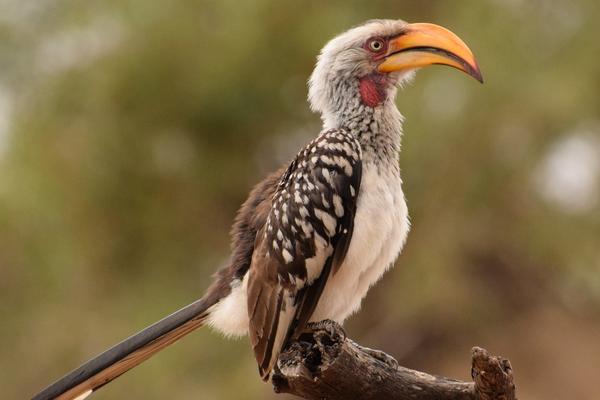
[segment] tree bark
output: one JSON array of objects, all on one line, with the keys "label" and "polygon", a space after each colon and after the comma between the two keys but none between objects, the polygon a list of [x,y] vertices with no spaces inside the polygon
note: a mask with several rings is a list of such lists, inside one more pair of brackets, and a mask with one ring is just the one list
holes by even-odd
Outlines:
[{"label": "tree bark", "polygon": [[308,399],[346,400],[353,399],[432,400],[516,400],[515,388],[510,362],[502,357],[492,356],[484,349],[477,347],[472,348],[472,375],[474,382],[465,382],[437,376],[399,366],[394,358],[380,351],[365,348],[348,339],[340,326],[330,321],[304,334],[281,354],[272,377],[272,383],[276,393],[288,393]]}]

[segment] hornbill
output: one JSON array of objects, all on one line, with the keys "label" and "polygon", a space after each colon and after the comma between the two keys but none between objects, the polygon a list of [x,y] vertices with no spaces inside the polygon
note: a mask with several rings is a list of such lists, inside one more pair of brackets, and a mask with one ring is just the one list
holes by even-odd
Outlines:
[{"label": "hornbill", "polygon": [[312,110],[320,113],[324,125],[321,133],[297,153],[288,165],[270,175],[253,189],[238,213],[232,231],[232,253],[228,264],[215,274],[213,283],[202,298],[129,338],[84,364],[34,396],[34,400],[53,399],[81,399],[202,325],[207,324],[230,336],[249,335],[261,377],[267,381],[283,347],[319,321],[331,320],[340,323],[358,310],[368,290],[394,262],[404,244],[409,229],[408,212],[402,188],[399,161],[403,117],[395,105],[396,89],[412,77],[418,67],[439,64],[455,67],[482,82],[482,76],[473,54],[460,38],[445,28],[429,23],[407,23],[401,20],[372,20],[334,37],[322,50],[310,79],[308,99]]}]

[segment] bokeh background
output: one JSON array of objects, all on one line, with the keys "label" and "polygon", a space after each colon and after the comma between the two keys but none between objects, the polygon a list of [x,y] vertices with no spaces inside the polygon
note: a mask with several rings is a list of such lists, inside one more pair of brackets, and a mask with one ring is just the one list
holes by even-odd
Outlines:
[{"label": "bokeh background", "polygon": [[[439,23],[452,29],[468,42],[479,59],[486,81],[484,86],[448,68],[432,67],[420,72],[414,83],[399,94],[397,103],[406,118],[401,163],[413,228],[397,266],[370,293],[360,314],[351,319],[345,329],[357,342],[392,353],[405,366],[462,379],[469,379],[470,346],[481,345],[512,360],[521,399],[597,399],[600,388],[600,161],[600,8],[595,0],[333,1],[239,1],[177,0],[159,3],[142,0],[1,0],[0,5],[0,380],[2,399],[26,398],[69,370],[113,344],[202,295],[212,273],[228,256],[228,230],[237,208],[254,183],[287,160],[320,130],[319,118],[307,110],[305,85],[320,47],[335,34],[370,18],[398,18]],[[228,341],[204,328],[98,392],[94,399],[274,399],[270,386],[260,382],[247,340]]]}]

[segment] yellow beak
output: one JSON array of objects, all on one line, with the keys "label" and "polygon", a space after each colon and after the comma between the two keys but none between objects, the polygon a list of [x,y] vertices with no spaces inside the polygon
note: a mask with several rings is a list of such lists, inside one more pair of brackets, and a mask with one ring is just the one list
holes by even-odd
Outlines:
[{"label": "yellow beak", "polygon": [[407,25],[406,31],[389,41],[387,53],[377,71],[384,73],[407,70],[435,64],[447,65],[458,69],[470,75],[483,84],[483,79],[478,65],[473,54],[466,44],[456,35],[449,30],[438,25],[426,23],[416,23]]}]

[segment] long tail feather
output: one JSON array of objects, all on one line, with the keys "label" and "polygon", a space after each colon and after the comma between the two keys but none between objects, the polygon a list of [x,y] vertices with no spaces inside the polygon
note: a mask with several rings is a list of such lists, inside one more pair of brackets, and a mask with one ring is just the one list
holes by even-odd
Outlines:
[{"label": "long tail feather", "polygon": [[80,400],[86,398],[94,391],[143,362],[156,353],[203,325],[209,309],[217,300],[203,298],[185,307],[134,335],[92,359],[63,377],[34,396],[31,400]]}]

